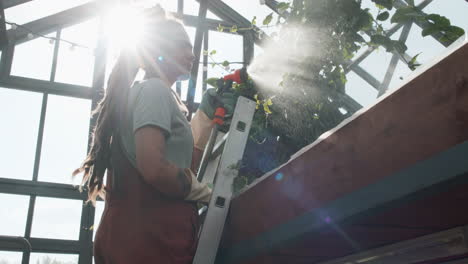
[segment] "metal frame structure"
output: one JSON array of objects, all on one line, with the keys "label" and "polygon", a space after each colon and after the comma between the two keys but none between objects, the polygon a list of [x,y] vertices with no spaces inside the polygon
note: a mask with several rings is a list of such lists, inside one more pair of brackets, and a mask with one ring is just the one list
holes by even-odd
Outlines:
[{"label": "metal frame structure", "polygon": [[[30,40],[26,31],[19,28],[7,31],[9,44],[2,49],[0,64],[0,86],[2,87],[42,93],[42,103],[32,180],[19,180],[0,177],[0,193],[26,195],[30,196],[24,238],[28,239],[32,247],[32,252],[79,254],[79,264],[90,264],[92,260],[92,231],[89,227],[93,226],[95,210],[91,205],[84,205],[81,216],[79,240],[68,240],[37,238],[31,238],[31,231],[36,197],[49,197],[79,200],[86,201],[86,194],[78,192],[75,187],[65,184],[38,182],[38,177],[48,98],[48,94],[66,96],[91,100],[93,110],[104,94],[104,78],[106,70],[106,54],[107,40],[101,36],[98,40],[95,56],[92,87],[55,82],[55,76],[60,46],[60,41],[55,42],[52,64],[49,81],[40,80],[10,75],[16,45]],[[175,15],[183,20],[186,25],[196,27],[195,48],[196,62],[192,75],[197,76],[200,59],[202,60],[203,74],[203,80],[207,78],[208,55],[201,53],[203,45],[203,50],[208,50],[209,31],[217,31],[217,26],[231,27],[236,24],[240,27],[251,26],[251,22],[220,0],[197,0],[200,4],[199,17],[184,14],[184,0],[178,0],[178,9]],[[101,8],[96,0],[25,24],[24,26],[34,32],[42,35],[54,33],[59,40],[63,28],[77,24],[93,17],[99,16]],[[382,94],[387,90],[397,64],[399,60],[407,61],[411,56],[407,54],[401,56],[397,54],[393,55],[383,82],[379,81],[358,65],[375,50],[371,48],[349,63],[346,72],[353,71]],[[262,45],[262,40],[269,38],[264,32],[262,38],[254,32],[263,32],[258,28],[254,31],[227,34],[241,34],[243,38],[243,62],[247,66],[254,57],[254,44]],[[347,111],[353,113],[363,107],[348,95],[343,95],[340,100],[344,103]],[[187,102],[192,113],[199,106],[194,101],[197,81],[196,77],[189,88]],[[17,251],[23,252],[23,246],[14,244],[0,237],[0,250]],[[403,32],[399,39],[405,41],[408,36],[412,24],[405,25],[397,25],[386,33],[391,36],[403,26]],[[3,0],[3,7],[7,9],[32,0]],[[266,5],[276,12],[278,2],[273,0],[266,0]],[[24,252],[22,260],[22,264],[29,264],[30,252]],[[207,9],[222,19],[220,20],[206,18]],[[423,8],[430,4],[433,0],[426,0],[418,6],[422,13]],[[408,4],[402,0],[396,0],[395,6],[400,7]],[[449,44],[440,40],[440,36],[433,34],[435,39],[445,46]],[[89,131],[93,129],[96,119],[91,118]],[[426,24],[417,22],[417,27],[426,28]],[[181,84],[177,83],[177,93],[181,93]],[[206,90],[206,82],[200,89]]]}]

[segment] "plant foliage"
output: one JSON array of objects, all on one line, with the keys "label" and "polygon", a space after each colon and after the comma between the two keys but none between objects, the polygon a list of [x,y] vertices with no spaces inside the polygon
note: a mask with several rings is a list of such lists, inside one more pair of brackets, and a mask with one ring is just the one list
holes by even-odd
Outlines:
[{"label": "plant foliage", "polygon": [[[314,141],[323,133],[334,127],[351,114],[351,110],[344,114],[342,110],[347,108],[344,99],[347,68],[351,60],[362,47],[382,47],[389,52],[405,53],[407,49],[405,43],[391,38],[381,22],[390,20],[393,25],[399,23],[420,22],[427,26],[422,32],[423,36],[433,35],[446,42],[452,42],[465,33],[462,28],[451,25],[449,19],[437,14],[425,14],[410,0],[406,0],[407,5],[395,5],[396,0],[294,0],[289,2],[280,2],[277,7],[281,18],[276,22],[281,29],[273,41],[289,43],[290,48],[304,46],[309,39],[307,34],[289,34],[288,28],[296,27],[305,28],[313,28],[315,33],[320,36],[320,45],[324,46],[319,55],[313,56],[304,56],[297,61],[295,66],[302,72],[292,71],[284,73],[282,81],[278,85],[283,89],[277,89],[273,92],[257,91],[252,83],[234,87],[239,94],[248,96],[257,100],[257,112],[252,126],[251,141],[244,159],[243,176],[238,182],[245,183],[288,160],[291,154]],[[362,1],[372,1],[380,10],[377,15],[372,15],[369,10],[362,7]],[[262,19],[262,26],[269,26],[273,21],[273,13]],[[418,66],[417,59],[418,54],[406,63],[413,70]],[[251,22],[254,27],[257,23],[256,16]]]}]

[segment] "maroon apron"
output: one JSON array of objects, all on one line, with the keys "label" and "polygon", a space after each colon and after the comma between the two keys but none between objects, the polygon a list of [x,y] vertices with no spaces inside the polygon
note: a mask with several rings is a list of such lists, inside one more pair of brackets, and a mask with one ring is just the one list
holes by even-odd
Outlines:
[{"label": "maroon apron", "polygon": [[106,190],[106,200],[105,207],[99,227],[96,234],[94,246],[95,264],[191,264],[196,248],[197,235],[199,226],[197,210],[195,204],[178,199],[172,199],[164,196],[144,181],[142,176],[124,155],[118,139],[112,147],[112,170],[108,170]]}]

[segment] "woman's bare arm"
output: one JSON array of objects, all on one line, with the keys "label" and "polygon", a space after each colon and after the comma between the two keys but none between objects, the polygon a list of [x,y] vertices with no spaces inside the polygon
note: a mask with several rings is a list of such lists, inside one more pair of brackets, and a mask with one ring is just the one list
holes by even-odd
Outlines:
[{"label": "woman's bare arm", "polygon": [[136,158],[137,167],[146,182],[150,184],[156,189],[162,193],[172,197],[184,198],[190,193],[191,187],[191,178],[189,173],[185,173],[182,169],[178,168],[173,164],[167,161],[164,156],[165,140],[163,132],[160,128],[153,126],[146,126],[139,129],[135,132]]},{"label": "woman's bare arm", "polygon": [[192,157],[192,162],[191,167],[193,171],[197,171],[201,161],[205,147],[209,139],[210,134],[213,127],[214,127],[214,123],[212,121],[203,111],[197,110],[194,116],[191,121],[191,125],[194,142],[194,149]]}]

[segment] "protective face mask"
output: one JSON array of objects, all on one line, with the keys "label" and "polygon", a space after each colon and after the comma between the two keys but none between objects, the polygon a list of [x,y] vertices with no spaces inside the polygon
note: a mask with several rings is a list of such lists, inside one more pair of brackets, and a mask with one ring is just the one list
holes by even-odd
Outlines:
[{"label": "protective face mask", "polygon": [[[177,79],[177,81],[185,81],[190,79],[190,73],[180,75]],[[157,63],[160,64],[165,63],[165,58],[163,56],[159,56],[157,60]],[[171,64],[166,64],[166,67],[171,67],[176,68],[176,66]]]}]

